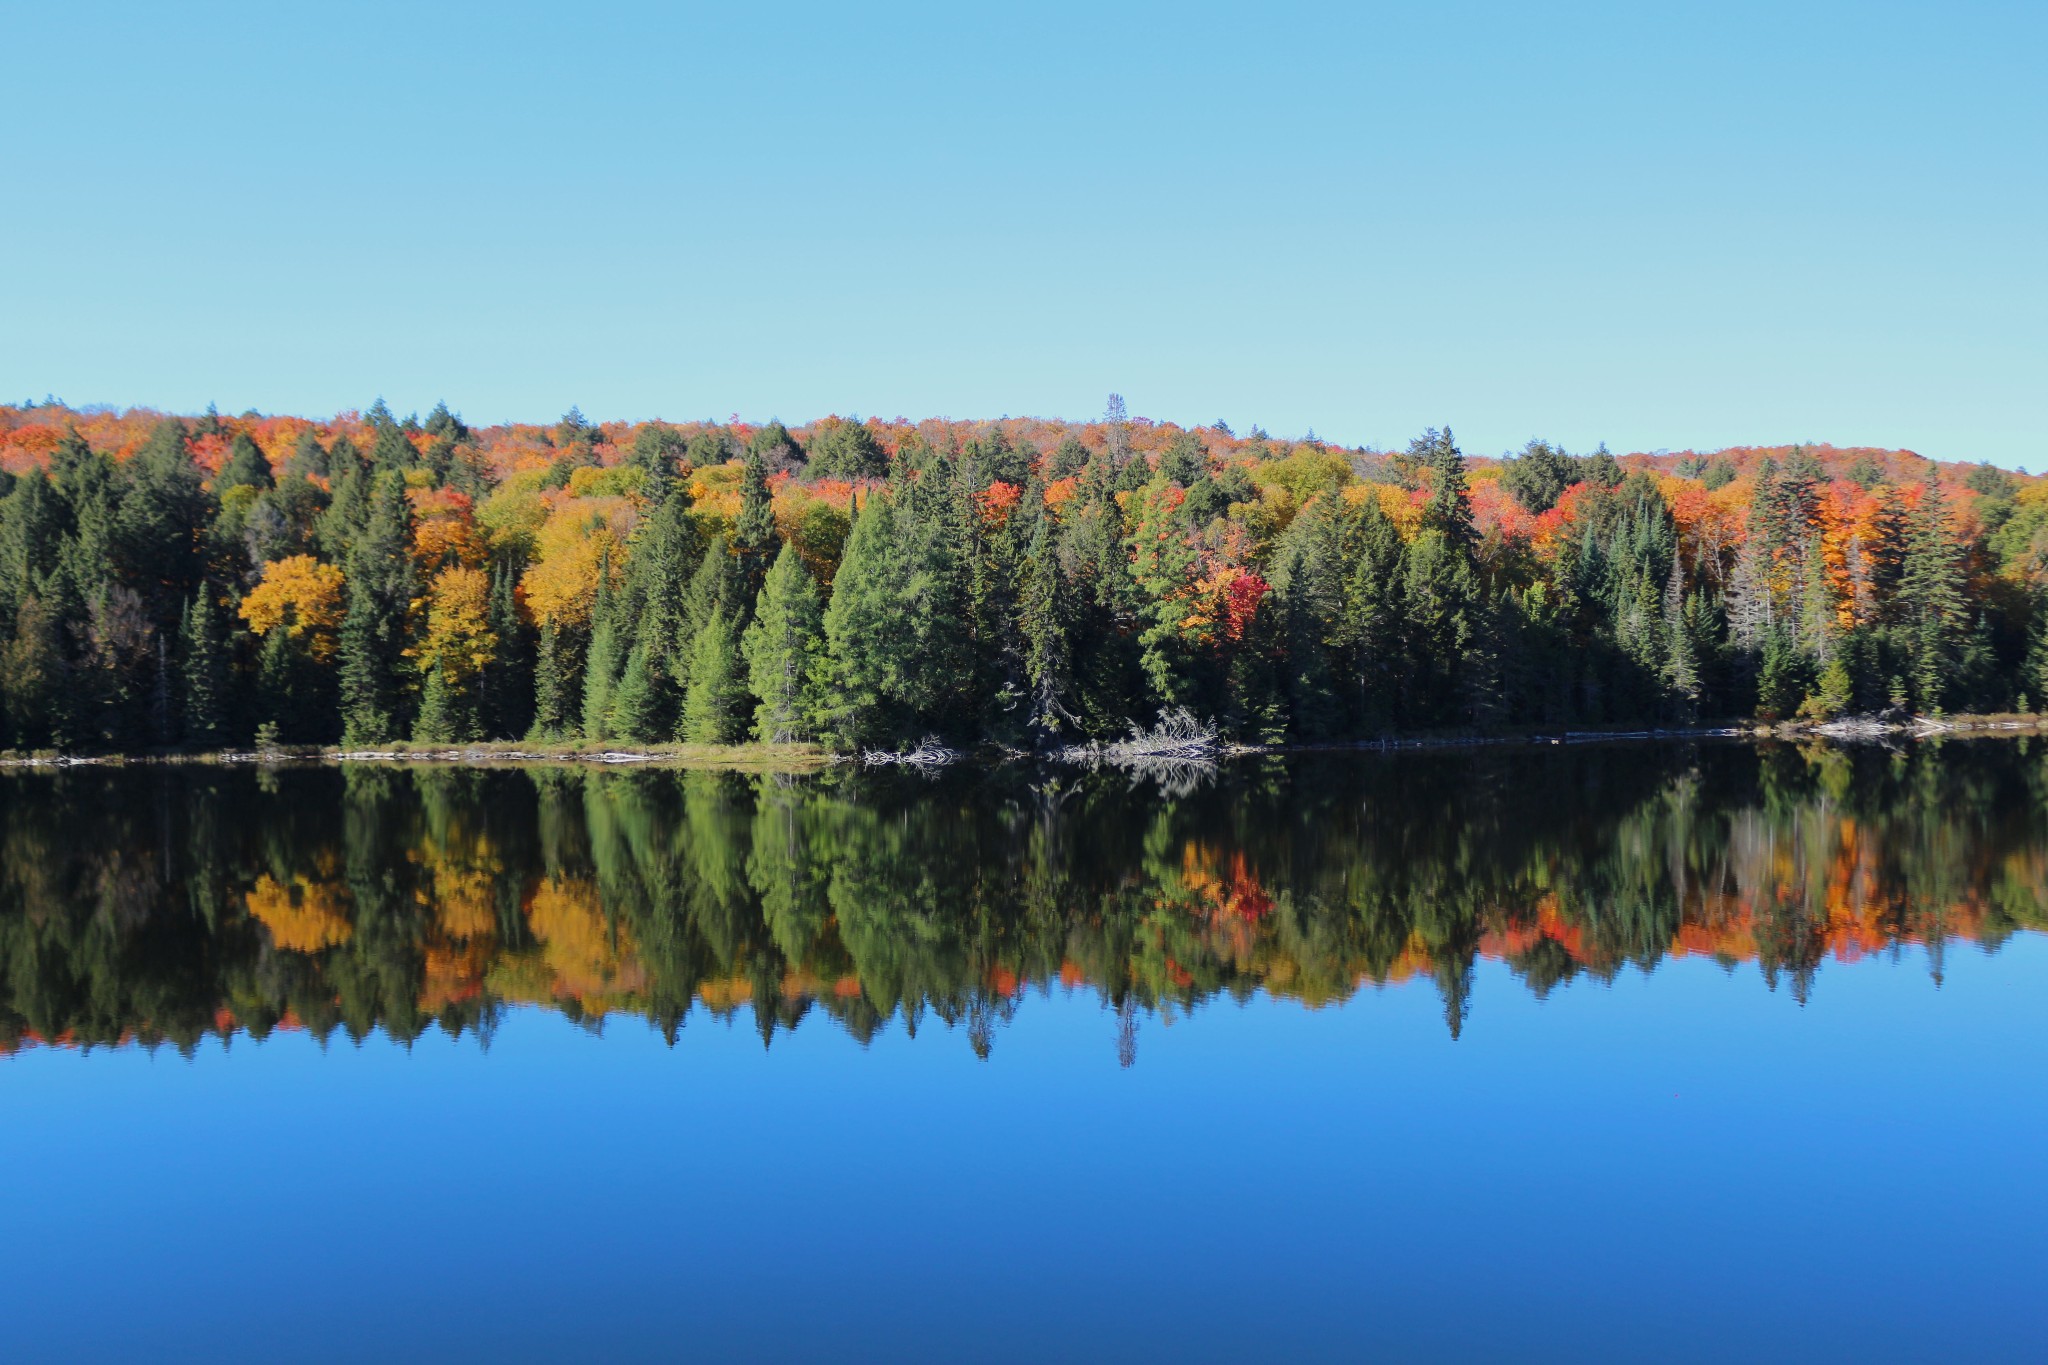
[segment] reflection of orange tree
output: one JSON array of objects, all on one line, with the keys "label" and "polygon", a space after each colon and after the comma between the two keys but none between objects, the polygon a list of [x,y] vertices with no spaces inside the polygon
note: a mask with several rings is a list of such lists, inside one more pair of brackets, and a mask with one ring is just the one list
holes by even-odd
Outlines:
[{"label": "reflection of orange tree", "polygon": [[600,1013],[623,1004],[646,989],[645,975],[637,960],[631,928],[606,916],[595,883],[586,880],[549,877],[535,889],[525,908],[528,928],[539,945],[539,960],[546,970],[549,996],[577,1001],[585,1013]]},{"label": "reflection of orange tree", "polygon": [[331,882],[293,878],[287,885],[264,873],[244,896],[247,912],[266,926],[276,949],[309,954],[347,943],[354,931],[347,912],[345,892]]}]

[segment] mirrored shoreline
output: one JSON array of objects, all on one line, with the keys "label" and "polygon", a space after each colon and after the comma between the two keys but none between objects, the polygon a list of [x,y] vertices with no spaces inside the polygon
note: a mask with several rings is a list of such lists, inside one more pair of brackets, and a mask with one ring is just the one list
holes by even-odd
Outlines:
[{"label": "mirrored shoreline", "polygon": [[1428,983],[1454,1036],[1485,1021],[1471,994],[1475,962],[1500,961],[1534,995],[1679,958],[1706,958],[1818,1006],[1823,975],[1867,956],[1922,949],[1938,982],[1950,944],[1997,945],[2048,926],[2048,770],[2039,741],[2019,738],[1881,748],[1720,743],[1247,758],[1163,783],[1122,775],[962,769],[931,777],[838,770],[807,777],[560,766],[471,769],[444,765],[82,769],[0,773],[0,1047],[198,1046],[207,1039],[302,1029],[324,1039],[489,1034],[503,1009],[534,1005],[582,1023],[641,1018],[675,1042],[693,1015],[747,1021],[765,1039],[822,1020],[863,1042],[889,1026],[956,1025],[983,1056],[1044,988],[1092,991],[1116,1014],[1126,1063],[1141,1017],[1259,993],[1315,1008],[1391,983]]}]

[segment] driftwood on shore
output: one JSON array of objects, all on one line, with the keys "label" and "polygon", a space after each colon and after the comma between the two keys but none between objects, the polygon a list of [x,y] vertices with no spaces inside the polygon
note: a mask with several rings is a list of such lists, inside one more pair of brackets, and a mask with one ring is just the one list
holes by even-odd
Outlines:
[{"label": "driftwood on shore", "polygon": [[887,766],[899,766],[921,771],[935,771],[960,760],[964,756],[961,752],[948,747],[932,736],[927,736],[915,746],[901,751],[875,750],[863,750],[860,755],[861,764],[868,767]]}]

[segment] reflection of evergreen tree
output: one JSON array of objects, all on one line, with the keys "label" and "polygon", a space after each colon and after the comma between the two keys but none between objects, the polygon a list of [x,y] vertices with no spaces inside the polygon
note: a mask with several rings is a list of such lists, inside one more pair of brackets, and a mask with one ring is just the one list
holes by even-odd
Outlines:
[{"label": "reflection of evergreen tree", "polygon": [[1065,981],[1099,993],[1129,1044],[1147,1011],[1183,1011],[1265,990],[1320,1004],[1374,982],[1432,982],[1453,1033],[1471,1024],[1477,963],[1501,959],[1537,994],[1686,951],[1746,962],[1806,1000],[1833,958],[1913,942],[1968,936],[1987,945],[2048,925],[2048,850],[2033,823],[2048,777],[2027,746],[1982,744],[1886,752],[1794,747],[1474,753],[1238,763],[1182,794],[1133,793],[1123,777],[950,773],[935,781],[843,771],[802,779],[642,770],[416,768],[92,770],[0,773],[0,1040],[165,1041],[186,1049],[225,1026],[261,1036],[287,1024],[354,1037],[487,1030],[504,1006],[533,1001],[577,1019],[636,1013],[673,1038],[691,1012],[748,1010],[765,1039],[821,1012],[861,1039],[891,1024],[952,1026],[985,1053],[1031,986]]}]

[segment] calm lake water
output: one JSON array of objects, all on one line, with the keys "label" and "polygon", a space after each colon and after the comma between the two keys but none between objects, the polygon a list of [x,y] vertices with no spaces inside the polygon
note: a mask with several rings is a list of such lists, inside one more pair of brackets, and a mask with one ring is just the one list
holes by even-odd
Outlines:
[{"label": "calm lake water", "polygon": [[134,768],[0,773],[0,1222],[14,1249],[0,1284],[0,1354],[9,1360],[874,1359],[2039,1359],[2047,1350],[2048,750],[2021,739],[1886,749],[1612,746],[1246,760],[1168,781],[1016,769],[788,778],[574,768]]}]

